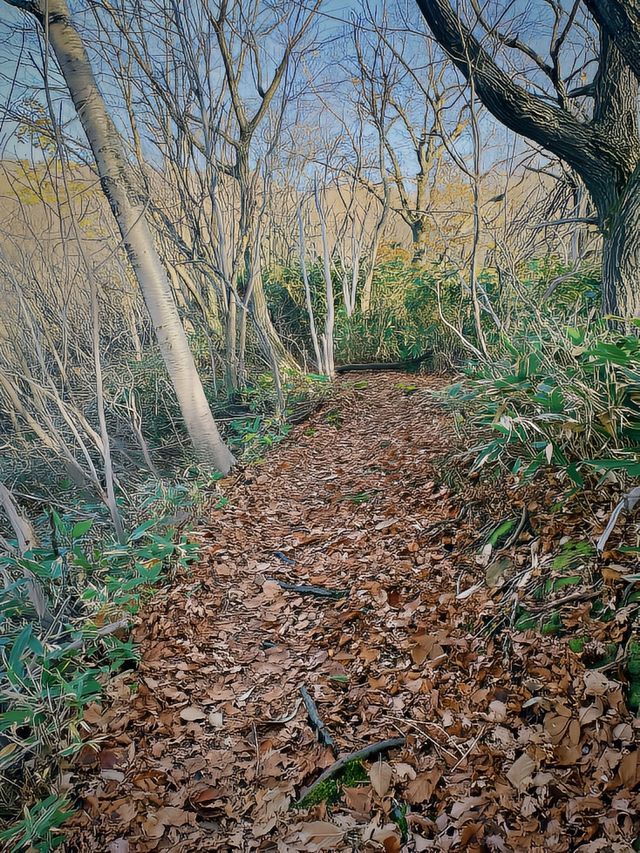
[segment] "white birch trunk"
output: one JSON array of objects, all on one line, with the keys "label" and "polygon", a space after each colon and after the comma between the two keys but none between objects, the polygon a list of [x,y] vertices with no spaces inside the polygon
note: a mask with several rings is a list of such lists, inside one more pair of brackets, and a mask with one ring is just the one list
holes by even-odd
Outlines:
[{"label": "white birch trunk", "polygon": [[[174,301],[170,282],[162,264],[146,219],[144,199],[132,182],[120,138],[96,82],[86,49],[78,32],[74,27],[66,0],[42,0],[32,3],[8,0],[12,4],[31,12],[42,24],[56,58],[95,158],[103,189],[118,225],[128,256],[144,297],[154,328],[161,353],[174,388],[189,435],[198,456],[224,473],[229,471],[235,460],[221,438],[214,420]],[[49,17],[45,21],[45,7]]]}]

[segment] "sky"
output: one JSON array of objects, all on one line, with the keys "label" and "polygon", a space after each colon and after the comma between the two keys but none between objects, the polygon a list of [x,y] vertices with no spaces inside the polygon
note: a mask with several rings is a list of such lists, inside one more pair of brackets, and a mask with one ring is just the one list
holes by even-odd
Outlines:
[{"label": "sky", "polygon": [[[12,111],[32,94],[42,89],[41,62],[41,44],[35,33],[34,22],[22,13],[0,0],[0,125],[0,156],[25,157],[30,154],[30,146],[16,137],[16,123],[7,112],[7,104]],[[340,84],[339,64],[344,57],[345,43],[342,37],[350,27],[353,18],[361,19],[363,4],[354,0],[324,0],[317,17],[316,32],[323,45],[321,57],[317,57],[317,65],[328,70],[326,81],[335,81],[334,95]],[[501,157],[514,145],[511,135],[493,121],[485,118],[483,122],[485,161]],[[94,54],[92,59],[103,93],[117,115],[117,99],[116,88],[107,71]],[[400,18],[408,21],[410,29],[420,32],[424,27],[413,0],[394,0]],[[63,122],[70,121],[73,128],[74,116],[63,86],[52,85],[52,93]],[[548,8],[541,0],[534,0],[533,5],[525,0],[517,0],[516,10],[530,22],[536,18],[536,6]],[[91,17],[79,13],[85,4],[76,0],[71,6],[87,36],[86,42],[91,46]],[[410,158],[411,154],[402,138],[397,136],[399,156]],[[290,4],[310,10],[312,0],[290,0]],[[360,20],[358,24],[364,35],[370,35],[370,26]],[[381,4],[372,4],[371,9],[376,18],[381,15]],[[82,133],[74,128],[73,133],[81,140]],[[335,106],[340,110],[341,102],[338,97]],[[516,147],[519,151],[523,146],[516,142]],[[531,23],[523,31],[531,30]]]}]

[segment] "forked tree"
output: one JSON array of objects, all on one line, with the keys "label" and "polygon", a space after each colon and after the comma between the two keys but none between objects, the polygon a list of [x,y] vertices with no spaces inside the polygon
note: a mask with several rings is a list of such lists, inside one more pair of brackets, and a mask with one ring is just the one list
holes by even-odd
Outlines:
[{"label": "forked tree", "polygon": [[[542,52],[537,38],[535,45],[524,42],[518,31],[526,23],[522,7],[514,2],[501,10],[498,22],[487,19],[485,5],[472,0],[466,13],[460,4],[454,8],[448,0],[416,0],[419,7],[435,37],[465,77],[473,82],[476,95],[496,118],[517,134],[529,138],[560,158],[580,176],[590,195],[596,212],[595,221],[603,237],[602,298],[604,313],[640,318],[640,137],[638,123],[638,101],[640,69],[640,3],[636,0],[578,0],[533,4],[541,20],[527,23],[538,31],[551,33],[547,54]],[[525,81],[520,83],[514,78],[525,73]],[[524,61],[512,66],[515,55]]]},{"label": "forked tree", "polygon": [[144,195],[131,177],[122,142],[97,84],[85,46],[75,26],[66,0],[6,0],[9,4],[33,15],[43,29],[47,42],[55,56],[94,156],[102,187],[117,223],[124,246],[142,292],[150,315],[163,359],[175,390],[180,409],[195,451],[201,459],[224,473],[229,471],[235,460],[220,435],[210,409],[174,300],[171,285],[156,248],[146,217]]}]

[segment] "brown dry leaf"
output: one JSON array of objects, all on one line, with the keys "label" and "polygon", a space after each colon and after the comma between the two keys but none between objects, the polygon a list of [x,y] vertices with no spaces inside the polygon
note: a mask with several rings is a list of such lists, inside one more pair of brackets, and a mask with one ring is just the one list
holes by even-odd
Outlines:
[{"label": "brown dry leaf", "polygon": [[436,768],[419,774],[408,784],[405,790],[405,797],[407,801],[412,804],[420,804],[430,800],[437,785],[442,776],[441,770]]},{"label": "brown dry leaf", "polygon": [[[567,635],[542,637],[535,631],[510,628],[515,596],[523,610],[539,613],[535,591],[553,573],[552,561],[566,543],[593,540],[593,520],[584,516],[583,499],[558,501],[563,487],[551,473],[535,483],[484,481],[460,462],[460,488],[451,493],[442,482],[442,459],[459,453],[450,418],[429,393],[406,396],[397,387],[398,375],[379,373],[355,399],[351,380],[338,380],[334,405],[349,428],[337,429],[319,411],[260,462],[217,484],[227,500],[193,536],[201,545],[201,559],[143,604],[134,630],[141,657],[138,673],[121,673],[110,681],[100,704],[85,709],[88,739],[101,744],[103,769],[86,748],[72,770],[81,804],[68,830],[68,849],[83,853],[105,850],[125,835],[140,853],[154,850],[304,853],[323,850],[399,850],[399,831],[380,813],[390,808],[394,782],[403,801],[410,802],[408,848],[462,850],[628,850],[628,840],[640,836],[637,728],[615,670],[588,670],[588,650],[626,639],[634,613],[618,607],[615,619],[606,623],[593,615],[587,569],[584,584],[554,598]],[[292,827],[290,804],[336,759],[315,737],[300,699],[300,684],[313,684],[319,714],[342,755],[402,733],[408,739],[402,750],[386,757],[394,777],[372,760],[372,784],[351,789],[330,810],[317,804],[304,821]],[[491,548],[475,559],[488,520],[519,517],[526,505],[536,540],[525,531],[507,554],[514,582],[487,589],[485,566],[496,556]],[[345,591],[346,597],[335,601],[297,594],[266,578]],[[601,530],[610,514],[607,485],[586,496]],[[613,552],[588,568],[631,574],[633,557]],[[606,602],[617,600],[622,582],[607,571]],[[567,649],[573,634],[590,638],[582,655]],[[415,379],[430,391],[450,381],[433,375]],[[357,503],[343,498],[366,493],[371,499]]]},{"label": "brown dry leaf", "polygon": [[135,801],[127,800],[119,806],[111,815],[115,818],[117,815],[117,819],[122,825],[127,826],[133,821],[137,814],[138,809]]},{"label": "brown dry leaf", "polygon": [[156,812],[149,814],[143,824],[144,832],[151,838],[161,838],[167,827],[179,827],[191,823],[195,823],[195,814],[176,807],[164,806]]},{"label": "brown dry leaf", "polygon": [[359,815],[368,816],[371,808],[371,795],[372,791],[371,786],[366,786],[355,788],[344,788],[343,793],[346,805]]},{"label": "brown dry leaf", "polygon": [[310,851],[335,849],[336,845],[342,840],[344,833],[338,827],[326,821],[317,820],[302,824],[299,833],[300,839],[309,846],[302,848]]},{"label": "brown dry leaf", "polygon": [[419,666],[428,659],[432,661],[440,659],[444,656],[444,650],[435,637],[425,634],[419,634],[413,638],[415,644],[411,651],[412,658],[415,664]]},{"label": "brown dry leaf", "polygon": [[386,794],[390,787],[393,774],[393,769],[388,763],[381,761],[373,765],[369,771],[369,775],[372,786],[378,795],[382,797]]},{"label": "brown dry leaf", "polygon": [[202,709],[195,706],[189,706],[180,710],[180,716],[182,720],[192,722],[206,719],[207,715]]},{"label": "brown dry leaf", "polygon": [[588,670],[583,676],[586,691],[586,695],[593,696],[603,696],[610,690],[612,690],[615,686],[604,674],[596,670]]},{"label": "brown dry leaf", "polygon": [[618,768],[618,777],[623,787],[631,791],[640,781],[640,751],[636,750],[628,753],[624,755]]},{"label": "brown dry leaf", "polygon": [[388,825],[374,832],[372,836],[372,840],[381,844],[386,853],[400,853],[401,849],[401,840],[398,828],[394,825]]},{"label": "brown dry leaf", "polygon": [[507,773],[507,778],[517,790],[524,790],[531,783],[533,774],[537,765],[527,753],[523,753],[512,765]]}]

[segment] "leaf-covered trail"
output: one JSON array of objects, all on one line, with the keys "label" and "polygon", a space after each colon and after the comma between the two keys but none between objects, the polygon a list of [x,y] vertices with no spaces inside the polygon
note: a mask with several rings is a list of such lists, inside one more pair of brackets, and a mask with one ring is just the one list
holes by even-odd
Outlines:
[{"label": "leaf-covered trail", "polygon": [[[484,586],[470,596],[459,595],[485,576],[468,545],[477,537],[475,510],[441,483],[442,463],[452,443],[448,419],[424,393],[408,394],[405,375],[377,374],[344,382],[339,397],[297,428],[285,444],[223,486],[228,505],[216,511],[204,532],[205,558],[151,600],[136,630],[142,658],[139,670],[116,678],[108,705],[88,709],[87,720],[101,740],[97,768],[87,768],[80,786],[82,807],[66,845],[67,851],[170,851],[461,850],[631,850],[639,775],[634,723],[625,712],[620,689],[600,675],[591,683],[577,659],[561,645],[528,632],[505,650],[478,634],[479,616],[491,616],[494,603]],[[407,746],[365,764],[372,781],[347,787],[339,804],[299,811],[289,808],[303,789],[336,759],[329,748],[318,744],[299,690],[305,686],[341,755],[389,737],[407,736]],[[320,586],[346,592],[338,601],[282,589],[276,581]]]}]

